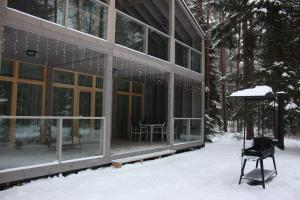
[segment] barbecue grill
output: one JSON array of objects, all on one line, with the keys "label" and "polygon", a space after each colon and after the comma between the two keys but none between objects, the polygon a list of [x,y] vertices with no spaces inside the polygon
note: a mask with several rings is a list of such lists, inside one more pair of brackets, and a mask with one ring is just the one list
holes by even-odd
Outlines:
[{"label": "barbecue grill", "polygon": [[[242,163],[241,172],[239,180],[239,185],[243,179],[253,180],[261,182],[264,189],[265,189],[265,181],[270,178],[274,175],[277,175],[277,171],[275,159],[275,145],[280,148],[284,150],[284,146],[283,107],[283,99],[284,95],[281,93],[274,94],[271,88],[267,86],[259,86],[252,89],[248,89],[240,91],[234,93],[229,97],[241,97],[244,101],[244,112],[247,113],[247,102],[255,102],[257,106],[257,128],[256,135],[253,139],[252,146],[246,148],[246,127],[244,126],[243,144],[242,155]],[[263,107],[266,105],[273,105],[273,113],[272,111],[274,122],[272,125],[273,131],[273,136],[265,136],[265,129],[267,129],[264,123],[264,119],[271,116],[266,116],[267,113],[264,113]],[[252,170],[246,174],[244,172],[247,161],[256,161],[256,167]],[[272,158],[274,167],[274,170],[264,169],[264,160],[267,158]],[[244,120],[245,122],[249,116],[246,113]],[[252,112],[255,112],[255,109],[252,109]],[[260,169],[257,168],[260,163]],[[252,116],[256,113],[252,113]]]}]

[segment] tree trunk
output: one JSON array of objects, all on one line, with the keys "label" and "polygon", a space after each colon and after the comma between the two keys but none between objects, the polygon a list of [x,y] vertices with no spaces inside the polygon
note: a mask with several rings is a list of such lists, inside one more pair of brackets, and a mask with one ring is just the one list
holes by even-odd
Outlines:
[{"label": "tree trunk", "polygon": [[237,91],[239,89],[240,79],[240,58],[241,42],[241,23],[239,23],[237,29],[238,34],[237,37],[237,54],[236,58],[237,56],[236,71],[236,87]]},{"label": "tree trunk", "polygon": [[[206,24],[206,30],[205,47],[205,86],[209,88],[210,71],[209,68],[209,35],[210,25],[209,21],[210,15],[210,7],[208,3],[206,9],[207,9]],[[206,107],[207,113],[209,116],[210,110],[209,104],[210,100],[210,90],[206,95]]]},{"label": "tree trunk", "polygon": [[[227,127],[226,110],[226,100],[225,85],[225,81],[224,79],[221,83],[221,88],[222,96],[221,94],[222,104],[222,112],[223,124],[223,128],[224,132],[227,132]],[[223,45],[221,45],[220,50],[220,59],[219,66],[222,78],[225,76],[225,68],[224,53],[224,49]],[[220,22],[223,22],[224,20],[224,14],[222,10],[220,13]]]},{"label": "tree trunk", "polygon": [[[243,69],[244,85],[243,83],[244,88],[250,88],[252,85],[253,80],[254,62],[254,58],[253,49],[254,47],[250,38],[251,30],[248,29],[248,21],[244,20],[242,24],[243,38],[243,51],[244,71]],[[251,105],[247,105],[247,108],[248,112],[244,114],[246,119],[245,120],[246,131],[247,139],[251,139],[254,137],[253,122],[253,109]]]},{"label": "tree trunk", "polygon": [[[224,132],[227,132],[227,127],[226,110],[226,100],[225,85],[225,81],[223,80],[221,84],[222,98],[222,110],[223,126]],[[224,49],[222,45],[220,48],[220,60],[219,64],[222,77],[226,76],[225,75],[225,70],[224,53]]]}]

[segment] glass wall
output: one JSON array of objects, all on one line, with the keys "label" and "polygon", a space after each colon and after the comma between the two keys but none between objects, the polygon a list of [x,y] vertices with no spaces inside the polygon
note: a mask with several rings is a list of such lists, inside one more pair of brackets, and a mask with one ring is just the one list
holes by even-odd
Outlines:
[{"label": "glass wall", "polygon": [[[9,133],[9,141],[1,142],[0,149],[0,170],[19,167],[37,165],[39,164],[55,162],[57,160],[56,153],[56,131],[50,128],[52,125],[56,126],[56,120],[44,119],[19,119],[10,119],[11,125],[5,130],[8,135]],[[14,125],[17,120],[17,127],[21,124],[22,128],[22,132],[20,132],[15,135]],[[9,120],[2,116],[1,115],[0,120]],[[23,126],[23,124],[27,124],[31,126]],[[37,135],[33,135],[33,133],[40,133]]]},{"label": "glass wall", "polygon": [[[66,116],[72,118],[63,119],[62,136],[62,159],[67,160],[102,155],[103,137],[102,120],[92,118],[95,117],[102,117],[102,100],[103,96],[102,93],[103,79],[98,76],[69,71],[54,70],[53,99],[52,113],[56,116]],[[71,116],[81,116],[79,117],[73,117]]]},{"label": "glass wall", "polygon": [[169,1],[167,0],[140,0],[136,1],[128,0],[115,0],[116,4],[116,8],[126,14],[137,19],[150,26],[164,33],[168,34],[169,28]]},{"label": "glass wall", "polygon": [[115,125],[113,128],[113,138],[122,139],[126,140],[130,138],[130,129],[139,125],[139,122],[142,121],[143,107],[143,97],[144,87],[142,83],[136,82],[120,79],[115,79],[116,91],[115,102],[113,109],[115,112],[113,117],[115,121]]},{"label": "glass wall", "polygon": [[187,68],[189,68],[189,49],[186,47],[182,45],[177,42],[176,41],[175,48],[175,63],[180,66]]},{"label": "glass wall", "polygon": [[148,54],[155,57],[168,61],[169,59],[169,41],[168,37],[164,36],[156,31],[149,29],[148,36]]},{"label": "glass wall", "polygon": [[199,141],[203,140],[202,135],[202,131],[203,119],[197,118],[175,118],[174,121],[174,142],[177,143],[190,142],[195,141]]},{"label": "glass wall", "polygon": [[44,19],[53,22],[63,25],[64,25],[64,18],[65,4],[65,0],[8,0],[8,7],[16,9],[21,11]]},{"label": "glass wall", "polygon": [[144,26],[130,18],[122,14],[118,13],[117,12],[116,21],[116,33],[115,37],[116,43],[127,47],[141,52],[144,52],[145,38],[145,26]]},{"label": "glass wall", "polygon": [[175,79],[174,102],[174,137],[175,143],[189,142],[194,141],[203,141],[203,128],[202,105],[202,83],[189,80],[183,77],[176,76]]},{"label": "glass wall", "polygon": [[[22,116],[39,116],[43,114],[44,90],[44,66],[1,58],[0,87],[0,161],[0,170],[11,168],[33,165],[52,162],[56,160],[56,153],[55,148],[49,150],[49,146],[53,146],[56,147],[56,132],[50,129],[52,125],[56,126],[56,120],[48,119],[39,119],[35,117],[31,118],[22,118]],[[10,118],[7,116],[19,116],[19,118]]]},{"label": "glass wall", "polygon": [[74,29],[93,35],[102,38],[106,39],[107,25],[107,6],[103,5],[100,3],[96,1],[92,0],[80,0],[82,1],[74,0],[69,0],[68,9],[68,22],[67,26]]},{"label": "glass wall", "polygon": [[88,119],[80,118],[78,119],[64,119],[63,122],[63,129],[68,128],[64,126],[64,124],[69,124],[64,121],[76,120],[74,121],[79,121],[78,126],[78,132],[70,134],[66,134],[66,132],[62,132],[62,160],[70,160],[74,159],[90,157],[95,156],[99,156],[103,154],[103,137],[102,120],[98,119]]},{"label": "glass wall", "polygon": [[200,73],[202,72],[201,69],[202,65],[201,64],[201,54],[193,50],[191,50],[191,68],[192,70]]},{"label": "glass wall", "polygon": [[[12,86],[11,82],[5,81],[0,81],[0,115],[10,115],[11,109],[11,102]],[[0,148],[1,146],[5,146],[8,144],[9,140],[9,134],[10,120],[6,119],[1,119],[0,122]],[[3,70],[3,65],[2,68]]]}]

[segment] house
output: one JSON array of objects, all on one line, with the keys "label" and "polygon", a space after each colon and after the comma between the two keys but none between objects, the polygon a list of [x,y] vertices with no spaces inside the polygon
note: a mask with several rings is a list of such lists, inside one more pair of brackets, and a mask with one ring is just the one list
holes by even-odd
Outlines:
[{"label": "house", "polygon": [[204,34],[185,4],[183,0],[27,0],[1,0],[0,5],[0,39],[1,43],[0,58],[1,62],[0,79],[0,184],[36,177],[108,164],[117,159],[169,150],[180,150],[204,145]]}]

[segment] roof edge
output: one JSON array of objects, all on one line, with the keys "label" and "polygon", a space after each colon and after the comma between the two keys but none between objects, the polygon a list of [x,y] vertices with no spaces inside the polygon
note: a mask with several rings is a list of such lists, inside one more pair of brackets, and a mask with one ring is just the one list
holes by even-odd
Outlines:
[{"label": "roof edge", "polygon": [[[203,37],[207,37],[206,36],[205,32],[204,32],[194,16],[186,3],[185,0],[179,0],[179,2],[181,2],[189,14],[192,19],[196,25],[198,29],[203,35]],[[174,0],[176,1],[178,0]]]}]

